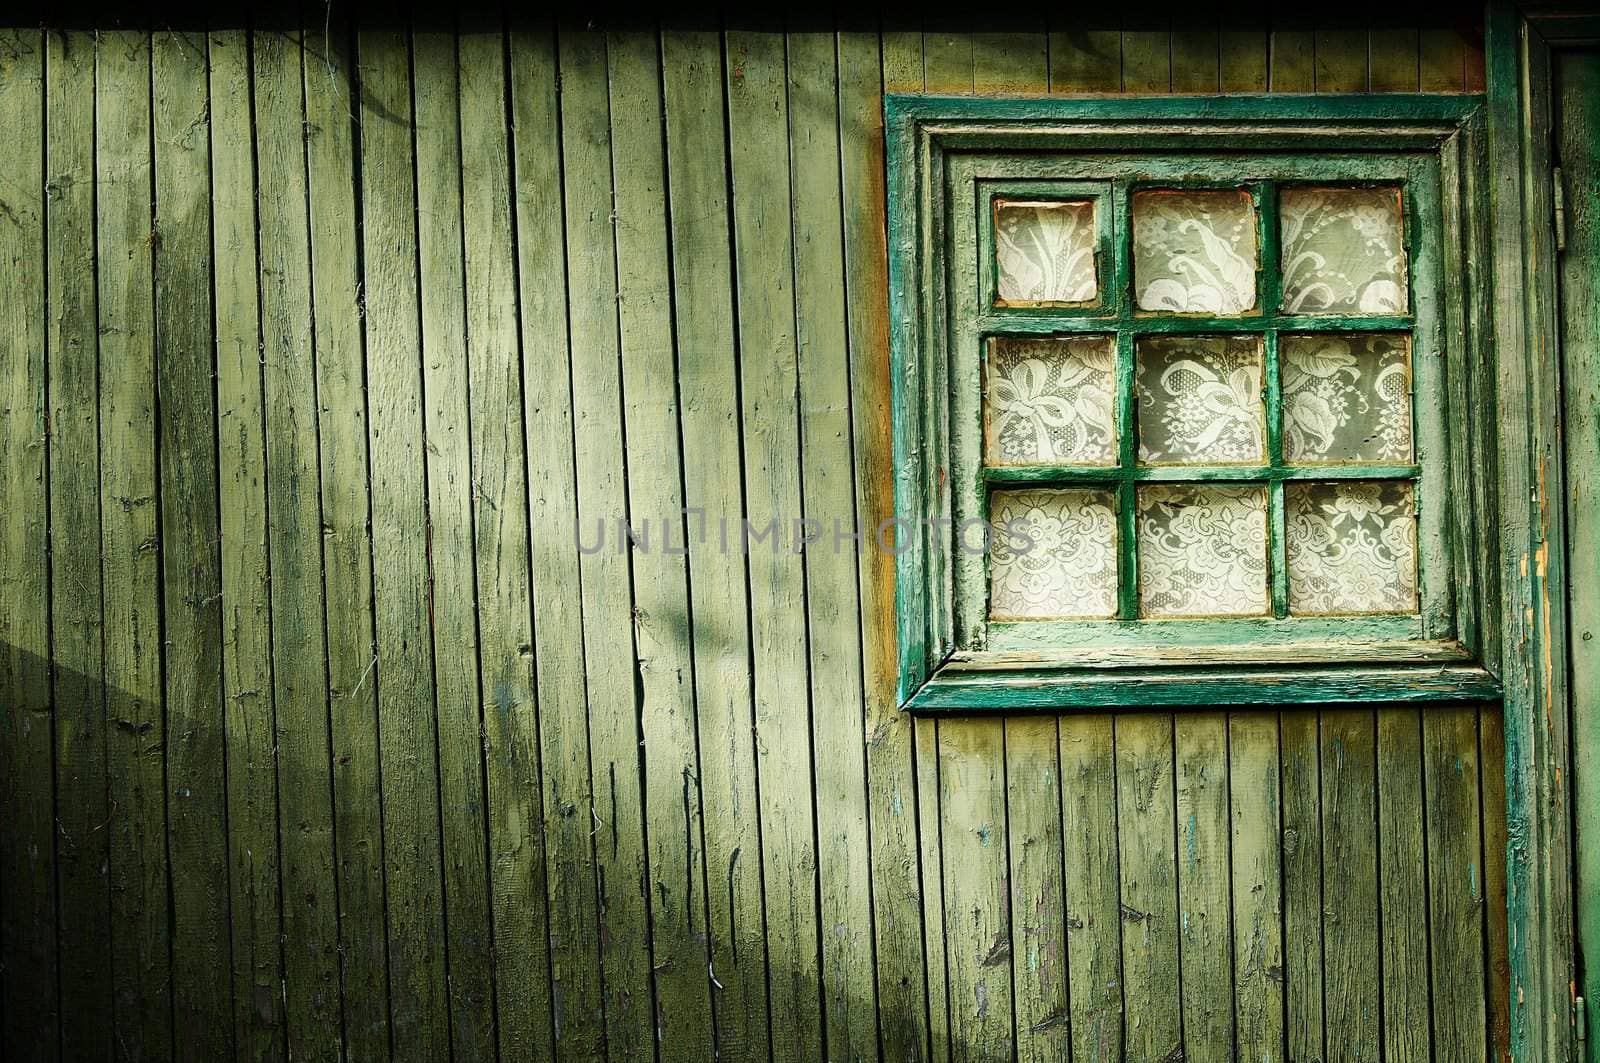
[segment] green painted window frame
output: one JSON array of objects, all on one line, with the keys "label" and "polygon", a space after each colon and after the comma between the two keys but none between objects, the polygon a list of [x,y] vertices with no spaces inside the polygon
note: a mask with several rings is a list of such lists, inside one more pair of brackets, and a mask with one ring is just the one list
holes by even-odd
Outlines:
[{"label": "green painted window frame", "polygon": [[[885,102],[889,177],[889,254],[896,459],[897,585],[901,704],[912,710],[943,711],[1493,699],[1500,686],[1486,665],[1482,573],[1491,567],[1492,546],[1479,527],[1487,501],[1473,490],[1472,469],[1487,465],[1484,292],[1444,278],[1463,276],[1482,242],[1482,207],[1463,179],[1482,119],[1477,99],[1429,96],[1351,98],[1179,97],[1070,100],[889,95]],[[1216,620],[1137,620],[1132,496],[1135,482],[1214,480],[1267,484],[1272,535],[1272,617]],[[986,520],[990,486],[1021,483],[1067,486],[1112,483],[1119,491],[1119,620],[990,621],[986,556],[957,550],[954,535],[970,519]],[[1411,479],[1419,515],[1419,612],[1361,617],[1287,616],[1282,494],[1287,480]],[[1416,451],[1413,465],[1289,466],[1282,461],[1276,347],[1278,334],[1336,331],[1410,333]],[[982,458],[982,364],[989,335],[1117,334],[1119,461],[1107,467],[985,467]],[[1138,467],[1132,452],[1133,336],[1165,332],[1262,335],[1266,375],[1268,461],[1252,467]],[[1402,185],[1411,299],[1406,316],[1288,315],[1277,313],[1278,190],[1286,185]],[[1258,248],[1257,307],[1243,316],[1222,318],[1137,311],[1131,304],[1130,196],[1142,187],[1249,188],[1255,200]],[[1088,306],[1002,307],[995,301],[993,200],[1027,196],[1103,197],[1096,210],[1098,302]]]}]

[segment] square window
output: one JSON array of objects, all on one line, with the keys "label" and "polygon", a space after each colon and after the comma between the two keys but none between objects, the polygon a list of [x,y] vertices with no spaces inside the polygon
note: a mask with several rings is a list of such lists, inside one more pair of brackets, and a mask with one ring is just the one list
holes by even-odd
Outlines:
[{"label": "square window", "polygon": [[1250,192],[1239,190],[1151,190],[1135,192],[1132,199],[1134,286],[1139,310],[1228,315],[1241,315],[1255,308],[1258,262],[1256,212]]},{"label": "square window", "polygon": [[1001,306],[1067,306],[1093,303],[1098,295],[1095,254],[1097,242],[1094,200],[1087,199],[1060,201],[995,201],[995,241],[997,300]]},{"label": "square window", "polygon": [[1142,484],[1138,490],[1137,536],[1139,580],[1139,611],[1142,618],[1256,616],[1267,614],[1270,606],[1267,548],[1267,501],[1264,487],[1198,484]]},{"label": "square window", "polygon": [[997,490],[990,497],[990,615],[992,619],[1108,618],[1116,615],[1118,599],[1115,492],[1106,489],[1067,489]]},{"label": "square window", "polygon": [[1287,461],[1309,463],[1362,462],[1410,463],[1413,455],[1411,381],[1408,338],[1403,334],[1285,334],[1280,341],[1284,455]]},{"label": "square window", "polygon": [[1047,464],[1110,464],[1116,461],[1116,434],[1113,410],[1115,387],[1115,336],[1028,338],[997,337],[989,339],[985,381],[985,459],[990,465]]},{"label": "square window", "polygon": [[1293,483],[1285,486],[1286,542],[1290,614],[1295,615],[1335,615],[1415,612],[1417,605],[1417,536],[1412,485],[1403,481],[1343,481],[1318,483]]},{"label": "square window", "polygon": [[1137,341],[1138,457],[1141,464],[1254,464],[1264,462],[1263,356],[1259,338],[1248,336],[1143,337]]},{"label": "square window", "polygon": [[1405,314],[1409,307],[1407,288],[1408,275],[1400,188],[1337,188],[1289,187],[1281,193],[1282,303],[1285,314]]}]

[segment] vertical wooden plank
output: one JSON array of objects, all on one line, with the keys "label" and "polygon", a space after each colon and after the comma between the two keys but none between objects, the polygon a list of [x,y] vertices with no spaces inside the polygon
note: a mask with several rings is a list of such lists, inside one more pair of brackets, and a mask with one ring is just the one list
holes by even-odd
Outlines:
[{"label": "vertical wooden plank", "polygon": [[[60,1008],[75,1020],[60,1025],[62,1055],[72,1058],[103,1058],[112,1055],[113,1001],[110,964],[90,959],[104,957],[111,939],[105,696],[102,676],[101,506],[99,484],[98,334],[94,260],[94,162],[95,46],[87,32],[45,33],[46,103],[47,334],[49,389],[49,500],[56,797],[55,819],[60,955],[67,960],[59,968]],[[254,253],[249,262],[249,290],[254,291]]]},{"label": "vertical wooden plank", "polygon": [[1174,27],[1171,37],[1171,91],[1181,93],[1212,94],[1221,90],[1221,58],[1219,34],[1214,21],[1207,24],[1200,20],[1186,21]]},{"label": "vertical wooden plank", "polygon": [[1501,709],[1497,706],[1484,706],[1479,711],[1480,765],[1483,811],[1485,916],[1487,923],[1485,963],[1487,976],[1488,1046],[1490,1060],[1509,1060],[1511,1020],[1509,947],[1506,888],[1507,814],[1506,804],[1504,727]]},{"label": "vertical wooden plank", "polygon": [[1315,35],[1293,18],[1282,19],[1275,11],[1274,23],[1270,38],[1269,90],[1273,92],[1300,93],[1314,91],[1316,87],[1315,70]]},{"label": "vertical wooden plank", "polygon": [[103,31],[97,36],[96,141],[97,260],[99,304],[102,551],[105,621],[105,680],[108,690],[108,761],[114,814],[109,822],[112,905],[111,959],[115,978],[117,1039],[131,1058],[164,1059],[173,1054],[164,786],[165,736],[161,663],[160,568],[161,548],[157,506],[157,437],[153,313],[153,251],[156,240],[152,198],[150,43],[145,31]]},{"label": "vertical wooden plank", "polygon": [[1273,1063],[1284,1059],[1284,962],[1282,928],[1282,833],[1279,748],[1280,730],[1277,714],[1245,711],[1228,715],[1229,800],[1232,828],[1233,981],[1236,1053],[1239,1059]]},{"label": "vertical wooden plank", "polygon": [[1127,1053],[1135,1058],[1158,1060],[1183,1052],[1179,958],[1179,908],[1176,877],[1173,715],[1160,713],[1119,715],[1115,720],[1116,773],[1121,912],[1123,917],[1122,949]]},{"label": "vertical wooden plank", "polygon": [[1484,92],[1487,84],[1486,75],[1485,33],[1482,24],[1459,30],[1464,40],[1465,62],[1464,89],[1468,92]]},{"label": "vertical wooden plank", "polygon": [[1378,829],[1375,838],[1379,862],[1384,1058],[1390,1061],[1429,1059],[1429,973],[1428,966],[1427,855],[1423,825],[1421,710],[1396,706],[1379,710],[1377,715]]},{"label": "vertical wooden plank", "polygon": [[0,491],[6,502],[0,526],[0,777],[0,950],[6,958],[0,976],[0,1053],[40,1059],[56,1059],[58,1045],[55,836],[52,767],[54,756],[50,671],[50,591],[47,519],[45,229],[43,160],[45,48],[41,30],[0,29],[0,124],[12,132],[13,145],[0,160],[0,201],[6,204],[0,223],[0,259],[8,278],[6,296],[0,303]]},{"label": "vertical wooden plank", "polygon": [[530,553],[512,205],[512,176],[506,112],[505,43],[496,23],[463,28],[458,45],[466,341],[480,666],[481,718],[486,781],[495,992],[501,1059],[549,1059],[552,1049],[541,766],[533,672]]},{"label": "vertical wooden plank", "polygon": [[[306,26],[303,66],[314,347],[321,496],[330,732],[338,878],[341,985],[347,1053],[371,1058],[388,1052],[390,1018],[380,774],[378,748],[378,689],[381,682],[374,632],[366,394],[361,343],[361,284],[357,256],[353,123],[356,107],[348,28],[342,17],[327,13]],[[395,1040],[428,1056],[448,1045],[435,999],[398,993],[392,1012]]]},{"label": "vertical wooden plank", "polygon": [[1380,1057],[1380,944],[1376,847],[1371,843],[1377,829],[1376,798],[1376,742],[1374,714],[1371,710],[1343,709],[1323,712],[1320,741],[1322,788],[1323,959],[1325,970],[1324,1008],[1327,1025],[1326,1060],[1374,1060]]},{"label": "vertical wooden plank", "polygon": [[[476,611],[477,570],[466,335],[461,150],[455,33],[414,32],[411,57],[417,212],[417,268],[422,364],[424,459],[426,465],[429,596],[445,889],[445,913],[452,1046],[460,1055],[493,1055],[501,1033],[495,1020],[497,955],[493,952],[493,872],[488,859],[489,830],[484,757],[484,700],[480,693],[480,645]],[[548,1029],[548,1016],[527,1014],[526,1021]],[[388,860],[405,851],[389,847]]]},{"label": "vertical wooden plank", "polygon": [[1267,91],[1271,51],[1271,37],[1263,28],[1248,28],[1248,20],[1244,25],[1230,17],[1225,28],[1219,33],[1219,90],[1228,93],[1257,93]]},{"label": "vertical wooden plank", "polygon": [[1068,1008],[1067,938],[1068,922],[1064,877],[1059,735],[1055,718],[1028,717],[1005,720],[1005,730],[1010,901],[1012,916],[1011,962],[1015,1001],[1015,1035],[1018,1061],[1060,1060],[1069,1056],[1070,1014]]},{"label": "vertical wooden plank", "polygon": [[822,1055],[823,1019],[815,976],[818,967],[817,856],[813,820],[813,760],[806,706],[808,691],[805,616],[800,607],[805,575],[787,523],[802,510],[802,481],[796,437],[800,419],[790,207],[792,201],[783,37],[772,33],[730,32],[727,36],[728,113],[739,325],[740,374],[748,521],[753,528],[772,532],[765,544],[748,540],[753,644],[756,752],[761,793],[762,872],[765,885],[767,951],[774,1062]]},{"label": "vertical wooden plank", "polygon": [[176,1056],[191,1059],[220,1059],[232,1054],[232,1006],[228,933],[229,911],[221,658],[221,587],[215,392],[212,384],[211,209],[206,37],[170,28],[153,34],[156,243],[155,322],[159,427],[161,536],[166,658],[168,848],[171,860]]},{"label": "vertical wooden plank", "polygon": [[841,178],[840,78],[835,35],[810,32],[788,35],[788,83],[797,346],[804,514],[813,524],[804,525],[804,561],[815,780],[823,991],[827,1058],[868,1060],[877,1056],[878,1029],[874,971],[871,891],[860,886],[872,880],[864,751],[862,665],[855,541],[840,536],[855,534],[850,385]]},{"label": "vertical wooden plank", "polygon": [[1173,91],[1172,38],[1171,30],[1142,25],[1138,28],[1125,29],[1122,34],[1122,91],[1126,93],[1165,93]]},{"label": "vertical wooden plank", "polygon": [[[914,764],[917,772],[918,816],[925,909],[924,930],[928,982],[931,1055],[937,1060],[949,1058],[954,1048],[953,1016],[957,1003],[952,995],[947,928],[945,854],[943,850],[940,770],[942,756],[939,732],[945,723],[937,720],[913,720]],[[923,83],[927,92],[968,92],[974,82],[970,36],[923,33]],[[999,757],[1000,734],[995,731],[991,740],[995,747],[993,755]],[[886,83],[886,91],[895,91],[898,83]],[[959,728],[962,721],[947,721],[951,726]],[[908,80],[907,89],[915,89]]]},{"label": "vertical wooden plank", "polygon": [[917,89],[922,86],[920,36],[889,34],[880,47],[877,33],[845,32],[839,36],[841,179],[849,361],[847,366],[855,473],[855,520],[863,536],[857,551],[866,759],[877,998],[881,1057],[891,1063],[911,1063],[925,1059],[927,996],[922,928],[924,892],[918,865],[916,780],[912,760],[912,723],[895,702],[896,640],[893,600],[893,556],[865,538],[892,516],[891,440],[884,187],[882,90],[888,78],[914,77]]},{"label": "vertical wooden plank", "polygon": [[[443,877],[439,753],[436,736],[434,661],[429,627],[430,593],[428,539],[415,533],[428,524],[418,272],[410,51],[404,33],[384,29],[362,32],[357,45],[361,211],[361,285],[368,412],[366,422],[371,491],[372,587],[377,663],[361,690],[375,687],[379,723],[377,777],[382,780],[382,848],[390,1011],[395,1054],[435,1059],[451,1051],[478,1057],[493,1052],[493,1040],[481,815],[461,803],[462,791],[451,787],[449,824],[452,848],[464,844],[473,860]],[[474,755],[466,789],[481,809],[481,789]]]},{"label": "vertical wooden plank", "polygon": [[[1050,89],[1052,93],[1084,94],[1089,93],[1115,93],[1121,91],[1122,35],[1118,30],[1072,28],[1052,30],[1049,35]],[[1073,14],[1062,20],[1070,23],[1076,20]]]},{"label": "vertical wooden plank", "polygon": [[699,728],[707,895],[718,1052],[725,1058],[765,1058],[769,1049],[760,843],[756,781],[746,571],[740,551],[722,546],[721,528],[744,513],[730,229],[729,182],[724,121],[723,55],[717,33],[669,30],[662,39],[667,158],[673,270],[673,301],[683,454],[684,501],[692,520],[689,538],[689,598],[694,618],[693,638],[695,702]]},{"label": "vertical wooden plank", "polygon": [[1321,1060],[1324,1049],[1323,885],[1320,758],[1318,752],[1319,717],[1316,710],[1297,709],[1280,714],[1282,791],[1283,931],[1285,959],[1285,993],[1286,1061]]},{"label": "vertical wooden plank", "polygon": [[1072,1060],[1109,1063],[1123,1059],[1122,920],[1117,813],[1116,764],[1112,717],[1073,714],[1059,719],[1062,801],[1062,825],[1067,905],[1066,915],[1071,1045]]},{"label": "vertical wooden plank", "polygon": [[1375,92],[1415,92],[1419,90],[1421,68],[1418,29],[1383,25],[1375,25],[1369,32],[1370,89]]},{"label": "vertical wooden plank", "polygon": [[1451,706],[1431,709],[1424,715],[1422,727],[1429,874],[1428,889],[1433,987],[1433,1042],[1440,1059],[1485,1059],[1488,1053],[1484,948],[1484,891],[1476,709]]},{"label": "vertical wooden plank", "polygon": [[1344,93],[1369,91],[1368,35],[1365,30],[1321,29],[1315,33],[1314,48],[1314,88],[1319,93]]},{"label": "vertical wooden plank", "polygon": [[1010,1057],[1013,1036],[1012,943],[1008,889],[1005,749],[999,719],[945,720],[939,725],[939,802],[944,875],[946,956],[948,966],[951,1058],[957,1061]]},{"label": "vertical wooden plank", "polygon": [[1233,1059],[1234,1052],[1234,968],[1230,864],[1229,779],[1230,765],[1227,716],[1224,712],[1194,712],[1176,713],[1174,723],[1176,806],[1178,834],[1179,953],[1182,991],[1184,1059],[1193,1061]]},{"label": "vertical wooden plank", "polygon": [[1458,29],[1429,27],[1420,30],[1418,41],[1419,65],[1419,89],[1424,92],[1456,92],[1465,90],[1467,49],[1465,38]]},{"label": "vertical wooden plank", "polygon": [[277,816],[277,745],[272,667],[264,385],[258,297],[256,195],[249,39],[243,31],[218,31],[209,39],[212,210],[223,611],[222,644],[226,728],[235,1051],[246,1059],[278,1058],[285,1055]]},{"label": "vertical wooden plank", "polygon": [[337,1058],[342,1052],[336,847],[332,796],[322,568],[322,518],[319,493],[316,392],[313,361],[300,33],[293,30],[258,32],[253,38],[261,284],[262,356],[265,371],[268,531],[276,716],[286,1009],[289,1053],[310,1058]]},{"label": "vertical wooden plank", "polygon": [[609,34],[607,52],[610,74],[617,261],[628,265],[617,276],[626,466],[651,472],[627,477],[627,509],[641,538],[633,563],[634,604],[633,619],[644,777],[651,942],[656,991],[654,1031],[663,1058],[709,1058],[715,1056],[705,901],[706,891],[686,563],[687,534],[680,455],[666,208],[662,82],[658,37],[654,32],[632,31]]},{"label": "vertical wooden plank", "polygon": [[978,31],[971,34],[974,69],[974,88],[977,93],[1002,95],[1037,94],[1045,92],[1048,86],[1048,36],[1043,31],[1042,20],[1036,30],[1030,31],[1026,20],[1020,20],[1023,28],[1013,31]]}]

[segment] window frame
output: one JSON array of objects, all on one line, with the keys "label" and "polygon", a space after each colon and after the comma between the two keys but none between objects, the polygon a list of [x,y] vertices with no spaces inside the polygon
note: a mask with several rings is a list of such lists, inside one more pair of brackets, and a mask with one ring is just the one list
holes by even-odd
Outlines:
[{"label": "window frame", "polygon": [[[1497,698],[1492,636],[1484,625],[1490,538],[1480,526],[1493,488],[1469,472],[1489,459],[1485,282],[1475,274],[1484,235],[1474,167],[1483,124],[1476,99],[1432,96],[1349,98],[1213,97],[1030,99],[888,95],[885,101],[889,186],[889,259],[894,407],[900,703],[914,710],[940,710],[1446,700]],[[990,483],[1075,486],[1098,480],[1122,485],[1118,551],[1133,554],[1131,494],[1139,481],[1221,479],[1260,484],[1270,473],[1269,516],[1281,531],[1283,479],[1371,478],[1375,462],[1355,473],[1324,465],[1284,466],[1277,381],[1268,383],[1268,462],[1196,474],[1194,468],[1132,467],[1123,441],[1120,464],[1097,468],[983,467],[982,370],[989,335],[1117,334],[1118,439],[1129,435],[1133,332],[1262,334],[1265,373],[1277,367],[1267,337],[1354,329],[1408,334],[1413,381],[1414,465],[1386,469],[1413,479],[1418,520],[1418,613],[1367,616],[1130,620],[1124,587],[1120,620],[990,621],[986,558],[954,548],[959,521],[986,514]],[[1278,189],[1304,184],[1403,184],[1410,298],[1408,314],[1382,317],[1278,314]],[[1225,320],[1136,310],[1132,304],[1130,201],[1136,188],[1250,186],[1257,213],[1257,308]],[[1109,231],[1112,264],[1097,260],[1097,306],[995,306],[993,200],[1024,187],[1080,198],[1095,184],[1108,192],[1097,206],[1096,232]],[[1273,535],[1273,612],[1282,610],[1284,544]],[[1217,159],[1249,151],[1246,178],[1232,178]],[[1438,241],[1417,240],[1428,218],[1438,218]]]}]

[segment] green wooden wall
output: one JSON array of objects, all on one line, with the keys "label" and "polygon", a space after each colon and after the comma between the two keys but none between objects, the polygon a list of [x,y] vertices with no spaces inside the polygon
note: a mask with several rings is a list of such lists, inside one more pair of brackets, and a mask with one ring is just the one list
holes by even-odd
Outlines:
[{"label": "green wooden wall", "polygon": [[[722,552],[717,517],[806,515],[872,525],[890,512],[881,92],[1476,91],[1483,67],[1471,27],[1325,29],[1238,24],[1125,30],[631,29],[502,24],[463,14],[460,28],[360,26],[317,8],[302,28],[0,31],[0,1057],[32,1059],[634,1059],[1417,1060],[1497,1057],[1506,1039],[1502,730],[1495,707],[909,719],[894,707],[892,558],[874,551]],[[623,515],[651,525],[649,550],[580,552],[572,530]],[[675,554],[685,532],[684,507],[705,512],[711,533]]]}]

